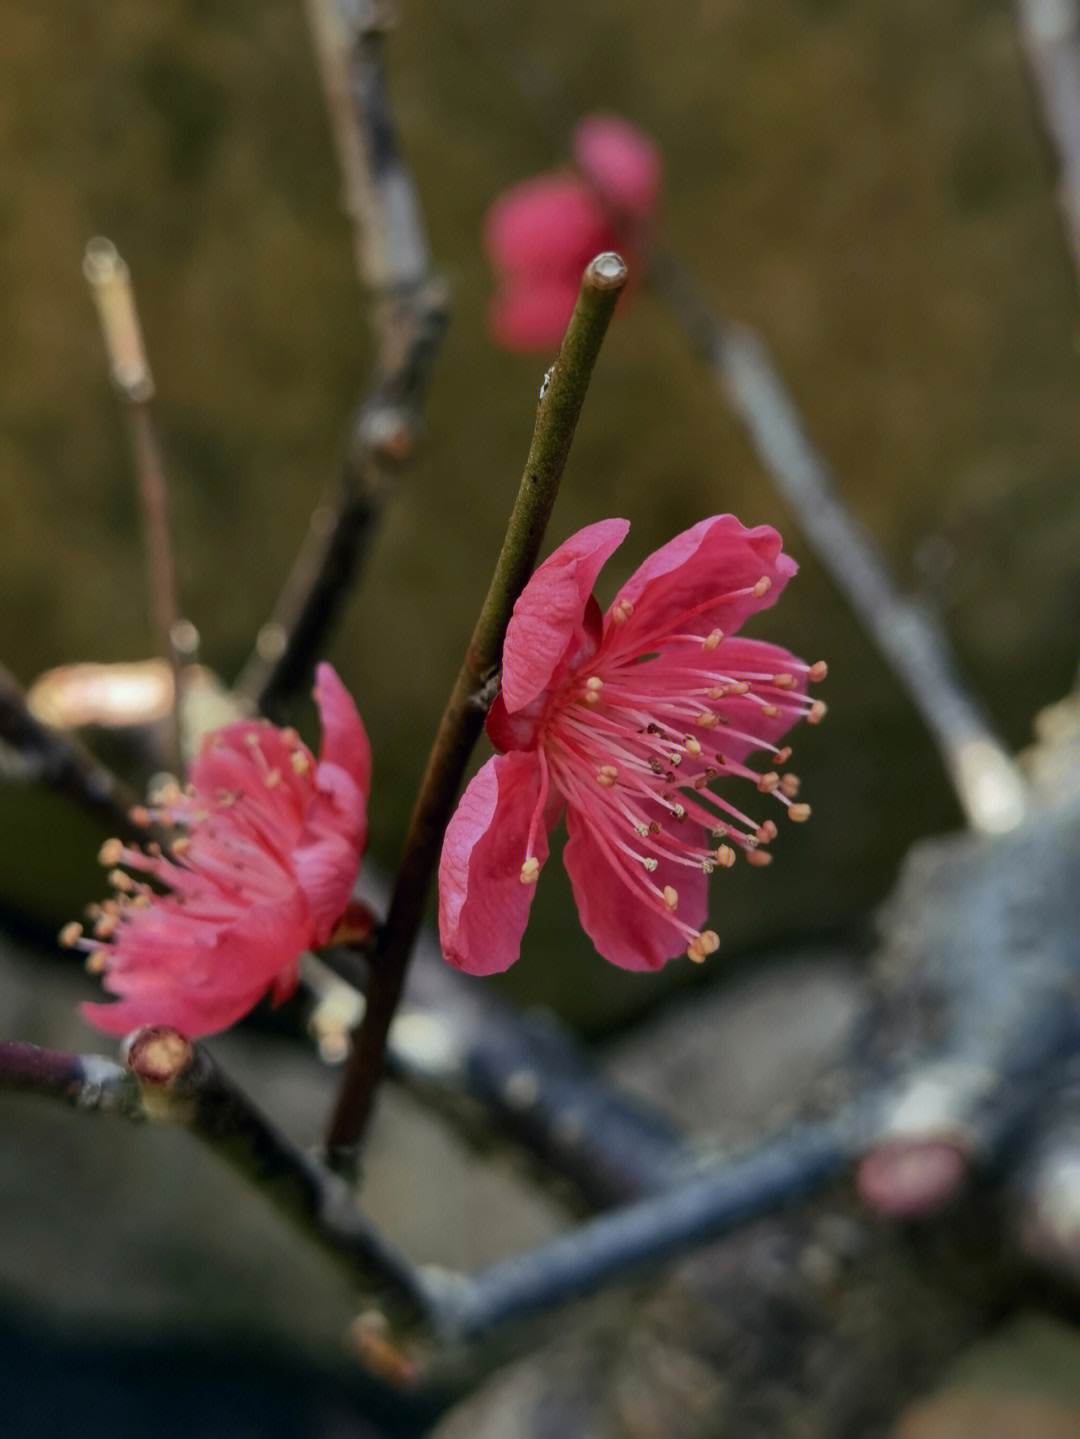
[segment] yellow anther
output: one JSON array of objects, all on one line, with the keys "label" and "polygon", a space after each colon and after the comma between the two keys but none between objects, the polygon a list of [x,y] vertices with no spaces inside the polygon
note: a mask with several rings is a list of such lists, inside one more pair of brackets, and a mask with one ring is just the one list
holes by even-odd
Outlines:
[{"label": "yellow anther", "polygon": [[762,713],[765,717],[772,718],[778,718],[780,711],[776,705],[770,704],[764,704],[762,707]]},{"label": "yellow anther", "polygon": [[281,774],[280,769],[274,768],[267,773],[264,777],[264,785],[269,789],[275,788],[280,784],[281,778]]},{"label": "yellow anther", "polygon": [[777,765],[781,765],[785,763],[791,758],[792,752],[791,747],[783,747],[776,752],[774,756],[774,761]]},{"label": "yellow anther", "polygon": [[793,804],[788,807],[788,813],[791,820],[795,822],[804,822],[810,817],[811,809],[809,805],[804,803]]},{"label": "yellow anther", "polygon": [[748,682],[736,682],[727,687],[726,693],[730,696],[743,696],[749,692],[750,686]]},{"label": "yellow anther", "polygon": [[827,706],[820,700],[813,703],[807,715],[807,724],[817,724],[824,718],[827,712]]},{"label": "yellow anther", "polygon": [[124,852],[123,842],[118,838],[110,838],[103,843],[98,855],[98,862],[107,868],[113,868],[121,862]]},{"label": "yellow anther", "polygon": [[655,872],[658,867],[658,862],[656,858],[651,856],[642,857],[642,863],[647,872],[651,873]]},{"label": "yellow anther", "polygon": [[703,642],[702,646],[703,650],[710,652],[715,651],[723,639],[723,632],[719,629],[713,629]]},{"label": "yellow anther", "polygon": [[751,591],[753,597],[760,598],[764,596],[772,586],[772,582],[770,576],[762,576],[753,587]]},{"label": "yellow anther", "polygon": [[760,792],[765,793],[769,793],[778,787],[780,783],[780,777],[778,773],[774,772],[770,772],[760,776],[757,781],[757,787]]},{"label": "yellow anther", "polygon": [[714,728],[718,722],[717,717],[712,711],[702,711],[696,719],[696,724],[700,727],[706,729]]},{"label": "yellow anther", "polygon": [[714,852],[716,862],[723,867],[728,868],[733,866],[736,861],[736,855],[734,849],[730,846],[726,844],[720,844]]},{"label": "yellow anther", "polygon": [[825,661],[817,661],[809,667],[808,674],[809,681],[814,683],[822,681],[826,678],[828,671],[828,667]]},{"label": "yellow anther", "polygon": [[108,968],[108,956],[105,951],[99,950],[90,954],[85,962],[85,971],[93,976],[103,973]]},{"label": "yellow anther", "polygon": [[772,677],[772,682],[775,687],[783,689],[791,689],[795,687],[796,681],[794,675],[785,672],[777,674]]},{"label": "yellow anther", "polygon": [[701,755],[702,749],[700,742],[692,736],[686,736],[684,740],[684,747],[687,753],[693,756]]},{"label": "yellow anther", "polygon": [[775,838],[778,832],[776,826],[772,820],[766,820],[756,831],[755,838],[759,844],[768,844]]},{"label": "yellow anther", "polygon": [[696,963],[702,963],[706,957],[715,952],[719,947],[720,942],[719,937],[714,931],[704,930],[693,939],[686,950],[687,957]]},{"label": "yellow anther", "polygon": [[597,692],[603,688],[603,680],[597,676],[591,676],[585,682],[586,689],[592,691]]},{"label": "yellow anther", "polygon": [[618,770],[616,766],[610,764],[601,766],[597,772],[596,777],[598,783],[604,787],[612,787],[615,783],[618,777]]},{"label": "yellow anther", "polygon": [[59,933],[58,942],[64,948],[74,947],[83,934],[83,926],[77,922],[73,921],[65,925]]},{"label": "yellow anther", "polygon": [[766,850],[761,849],[747,848],[745,851],[745,858],[748,863],[757,867],[763,867],[772,863],[773,855]]},{"label": "yellow anther", "polygon": [[632,603],[625,599],[619,601],[613,608],[611,614],[612,621],[618,625],[624,625],[633,613],[633,607]]},{"label": "yellow anther", "polygon": [[520,872],[520,882],[527,885],[536,884],[540,870],[540,862],[536,857],[532,856],[527,859],[522,865]]},{"label": "yellow anther", "polygon": [[135,888],[135,881],[123,869],[113,869],[107,877],[109,884],[122,893],[131,893]]},{"label": "yellow anther", "polygon": [[782,776],[779,786],[780,792],[789,799],[793,799],[797,797],[801,787],[801,781],[798,776],[792,773],[787,773]]},{"label": "yellow anther", "polygon": [[303,775],[310,769],[310,762],[307,754],[302,750],[294,750],[290,756],[290,763],[295,773],[299,776]]},{"label": "yellow anther", "polygon": [[673,911],[677,908],[678,902],[678,892],[672,885],[666,885],[663,891],[663,896],[665,904],[669,910]]}]

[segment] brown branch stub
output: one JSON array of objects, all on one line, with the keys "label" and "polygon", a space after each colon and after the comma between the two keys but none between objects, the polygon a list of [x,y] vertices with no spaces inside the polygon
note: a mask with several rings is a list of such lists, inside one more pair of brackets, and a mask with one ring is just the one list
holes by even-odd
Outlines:
[{"label": "brown branch stub", "polygon": [[165,1026],[144,1026],[129,1036],[125,1046],[125,1063],[141,1085],[149,1087],[166,1086],[175,1082],[190,1065],[194,1053],[192,1044],[176,1030]]},{"label": "brown branch stub", "polygon": [[443,837],[471,751],[483,725],[487,707],[478,698],[488,694],[514,604],[532,573],[562,475],[595,361],[626,277],[626,267],[616,254],[599,255],[586,269],[573,315],[540,394],[532,442],[502,548],[461,669],[439,727],[410,822],[386,923],[371,956],[371,973],[366,1008],[327,1135],[327,1153],[348,1167],[366,1125],[383,1062],[390,1024],[397,1007]]}]

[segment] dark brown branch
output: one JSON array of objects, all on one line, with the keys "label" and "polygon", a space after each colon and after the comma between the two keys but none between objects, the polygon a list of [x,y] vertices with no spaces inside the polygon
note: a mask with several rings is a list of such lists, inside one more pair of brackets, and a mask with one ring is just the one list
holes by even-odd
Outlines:
[{"label": "dark brown branch", "polygon": [[81,1054],[44,1049],[18,1042],[0,1042],[0,1088],[12,1088],[64,1099],[84,1110],[116,1110],[134,1118],[141,1110],[137,1088],[131,1075],[120,1066],[97,1054]]}]

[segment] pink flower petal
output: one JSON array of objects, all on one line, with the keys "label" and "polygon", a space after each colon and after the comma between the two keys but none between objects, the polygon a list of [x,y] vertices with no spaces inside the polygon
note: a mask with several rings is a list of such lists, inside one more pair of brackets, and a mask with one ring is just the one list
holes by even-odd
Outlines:
[{"label": "pink flower petal", "polygon": [[663,167],[661,152],[653,140],[620,116],[599,114],[585,118],[576,128],[573,137],[573,152],[576,163],[595,189],[614,207],[632,219],[641,220],[648,218],[656,207],[659,198]]},{"label": "pink flower petal", "polygon": [[[490,759],[468,785],[446,832],[439,869],[439,925],[443,954],[452,965],[470,974],[485,975],[503,971],[516,961],[536,886],[520,880],[529,829],[540,800],[540,765],[531,753],[516,753]],[[546,825],[538,823],[531,852],[542,867],[548,856]]]},{"label": "pink flower petal", "polygon": [[[575,808],[567,808],[567,840],[562,859],[570,879],[583,927],[601,956],[621,968],[638,971],[655,970],[686,950],[687,940],[668,914],[648,906],[611,862],[587,816]],[[702,927],[707,911],[706,876],[702,871],[690,869],[661,856],[651,879],[660,891],[670,884],[679,893],[678,918],[695,930]]]},{"label": "pink flower petal", "polygon": [[[621,589],[609,613],[604,648],[611,642],[616,652],[625,652],[645,640],[652,644],[673,629],[705,634],[717,627],[726,635],[738,630],[749,616],[771,605],[797,569],[795,562],[782,553],[782,538],[770,526],[747,529],[732,515],[707,518],[670,541],[647,559]],[[610,616],[620,605],[632,605],[631,617],[619,627],[612,624]],[[751,588],[766,577],[770,587],[761,595],[754,595]],[[692,618],[685,627],[681,620],[688,615]]]},{"label": "pink flower petal", "polygon": [[372,759],[370,743],[353,699],[332,667],[325,662],[316,666],[314,696],[318,707],[322,732],[322,740],[319,757],[320,765],[335,765],[344,771],[353,780],[365,804],[370,793]]},{"label": "pink flower petal", "polygon": [[592,588],[601,567],[621,543],[629,528],[629,521],[610,518],[587,527],[563,543],[535,572],[516,603],[507,632],[503,655],[502,697],[510,714],[527,706],[549,683],[566,656],[580,645],[583,638],[582,625]]}]

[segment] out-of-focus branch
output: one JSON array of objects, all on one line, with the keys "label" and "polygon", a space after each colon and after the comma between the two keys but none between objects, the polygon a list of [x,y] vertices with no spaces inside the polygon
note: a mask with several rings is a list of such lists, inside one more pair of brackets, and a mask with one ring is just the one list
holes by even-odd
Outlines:
[{"label": "out-of-focus branch", "polygon": [[498,1326],[526,1318],[545,1308],[588,1293],[617,1276],[626,1276],[645,1264],[657,1264],[788,1203],[795,1203],[837,1176],[851,1156],[859,1127],[847,1113],[829,1121],[795,1130],[738,1158],[717,1165],[702,1175],[665,1192],[592,1219],[564,1235],[471,1276],[450,1292],[441,1319],[450,1336],[477,1340]]},{"label": "out-of-focus branch", "polygon": [[257,709],[272,711],[277,702],[302,686],[356,578],[392,473],[413,455],[419,435],[424,398],[450,314],[446,284],[432,273],[417,193],[397,146],[390,109],[384,55],[389,7],[374,0],[308,0],[308,11],[344,181],[345,208],[353,223],[358,276],[373,296],[372,318],[377,350],[373,385],[352,419],[337,491],[312,516],[309,535],[276,607],[238,681],[237,692]]},{"label": "out-of-focus branch", "polygon": [[0,1043],[0,1088],[14,1088],[66,1100],[82,1110],[112,1111],[125,1118],[161,1120],[180,1124],[265,1194],[308,1236],[339,1259],[344,1259],[368,1295],[376,1297],[401,1328],[408,1328],[432,1308],[420,1277],[408,1262],[393,1252],[361,1218],[346,1182],[295,1147],[202,1050],[168,1028],[145,1028],[128,1040],[124,1067],[98,1055],[51,1051],[20,1043]]},{"label": "out-of-focus branch", "polygon": [[742,326],[714,320],[695,282],[672,256],[660,255],[650,265],[650,284],[682,323],[693,346],[711,366],[775,486],[794,513],[805,536],[919,710],[936,743],[971,827],[990,833],[1009,831],[1021,821],[1027,808],[1027,786],[1017,766],[957,674],[947,638],[928,609],[900,593],[875,545],[858,525],[836,491],[830,467],[807,435],[800,415],[767,348],[757,336]]},{"label": "out-of-focus branch", "polygon": [[374,1091],[382,1069],[388,1030],[399,1001],[431,880],[464,771],[494,693],[491,688],[514,603],[532,572],[563,472],[591,374],[617,299],[626,281],[626,267],[616,254],[596,256],[583,275],[578,301],[558,353],[541,390],[532,443],[502,549],[470,643],[438,731],[409,825],[385,926],[370,958],[371,972],[366,1009],[327,1135],[327,1149],[345,1156],[357,1146],[370,1113]]},{"label": "out-of-focus branch", "polygon": [[571,1183],[589,1208],[601,1209],[671,1188],[700,1166],[700,1148],[653,1107],[610,1082],[595,1059],[553,1019],[518,1014],[489,987],[471,984],[447,965],[431,939],[432,955],[421,945],[410,972],[405,998],[391,1029],[387,1058],[390,1071],[424,1100],[473,1133],[481,1126],[540,1160],[545,1171]]},{"label": "out-of-focus branch", "polygon": [[1075,0],[1017,0],[1020,35],[1026,52],[1042,122],[1058,162],[1058,200],[1067,246],[1077,279],[1080,279],[1080,11]]},{"label": "out-of-focus branch", "polygon": [[132,1075],[121,1066],[99,1055],[49,1050],[19,1042],[0,1042],[0,1089],[13,1088],[67,1100],[81,1110],[116,1111],[135,1118],[141,1111],[138,1088]]},{"label": "out-of-focus branch", "polygon": [[77,740],[41,722],[29,710],[24,692],[11,674],[0,666],[0,740],[18,753],[28,779],[41,783],[73,800],[123,837],[132,837],[140,832],[131,820],[131,811],[139,802],[137,797]]},{"label": "out-of-focus branch", "polygon": [[147,359],[128,268],[111,241],[99,236],[88,243],[82,267],[101,322],[113,380],[125,400],[132,437],[149,562],[153,613],[159,653],[168,660],[172,671],[173,695],[166,746],[169,762],[179,774],[181,766],[179,721],[181,675],[185,657],[178,648],[179,610],[167,483],[152,402],[155,390]]}]

